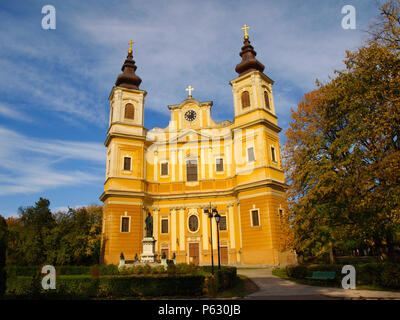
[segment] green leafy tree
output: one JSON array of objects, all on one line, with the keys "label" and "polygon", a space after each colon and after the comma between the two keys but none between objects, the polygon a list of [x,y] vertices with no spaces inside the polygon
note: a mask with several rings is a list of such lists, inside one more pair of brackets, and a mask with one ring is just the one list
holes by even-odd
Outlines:
[{"label": "green leafy tree", "polygon": [[20,209],[18,218],[10,218],[7,220],[9,228],[9,238],[8,263],[27,265],[39,265],[46,263],[57,265],[71,265],[94,264],[99,263],[101,229],[102,207],[97,205],[93,205],[74,209],[70,208],[67,212],[58,212],[54,214],[49,210],[50,201],[41,198],[34,207],[29,207],[24,209]]},{"label": "green leafy tree", "polygon": [[6,222],[6,221],[0,214],[0,296],[1,298],[4,294],[6,289],[6,279],[7,277],[5,269],[6,257],[7,246],[8,240],[8,230]]},{"label": "green leafy tree", "polygon": [[374,24],[372,31],[376,35],[362,47],[353,52],[348,52],[345,60],[346,70],[336,71],[336,77],[323,84],[317,81],[318,89],[306,94],[300,103],[297,111],[292,111],[292,122],[287,132],[287,141],[284,152],[286,170],[290,186],[289,201],[295,232],[295,247],[307,256],[321,256],[329,254],[332,262],[334,261],[334,250],[356,248],[371,246],[388,249],[389,257],[393,255],[400,224],[400,151],[399,144],[400,122],[400,82],[399,33],[399,1],[390,1],[381,8],[381,24]]}]

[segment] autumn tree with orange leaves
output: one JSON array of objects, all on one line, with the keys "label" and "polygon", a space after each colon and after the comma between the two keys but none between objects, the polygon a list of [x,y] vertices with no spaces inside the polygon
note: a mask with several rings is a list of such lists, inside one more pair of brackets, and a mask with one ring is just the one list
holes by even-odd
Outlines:
[{"label": "autumn tree with orange leaves", "polygon": [[289,189],[288,193],[291,223],[294,231],[294,248],[305,257],[330,256],[330,262],[335,262],[335,251],[371,247],[376,248],[389,258],[394,258],[395,247],[399,244],[400,224],[400,60],[399,54],[400,44],[400,0],[386,2],[380,9],[381,16],[370,30],[371,38],[364,46],[353,52],[348,52],[344,61],[346,70],[335,71],[335,77],[323,84],[317,81],[317,89],[305,95],[295,111],[291,113],[292,122],[286,133],[287,141],[284,149],[285,167]]}]

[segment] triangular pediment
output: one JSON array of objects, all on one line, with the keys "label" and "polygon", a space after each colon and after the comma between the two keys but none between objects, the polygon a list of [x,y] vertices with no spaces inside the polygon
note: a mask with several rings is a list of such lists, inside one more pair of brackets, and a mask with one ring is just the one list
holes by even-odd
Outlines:
[{"label": "triangular pediment", "polygon": [[170,138],[169,143],[185,142],[192,141],[205,140],[209,140],[213,137],[210,135],[208,135],[203,132],[200,132],[193,129],[187,129],[180,132],[177,136]]}]

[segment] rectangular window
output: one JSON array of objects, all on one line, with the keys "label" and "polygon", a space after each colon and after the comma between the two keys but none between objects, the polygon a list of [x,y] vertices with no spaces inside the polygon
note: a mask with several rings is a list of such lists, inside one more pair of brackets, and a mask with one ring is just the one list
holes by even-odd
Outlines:
[{"label": "rectangular window", "polygon": [[257,210],[253,210],[251,211],[252,225],[253,227],[260,226],[259,217],[259,211]]},{"label": "rectangular window", "polygon": [[130,217],[122,217],[121,220],[121,232],[129,232],[129,227]]},{"label": "rectangular window", "polygon": [[197,160],[188,160],[186,164],[187,174],[187,181],[196,181],[198,180],[197,171]]},{"label": "rectangular window", "polygon": [[272,161],[275,162],[276,162],[276,158],[275,149],[272,145],[271,147],[271,151]]},{"label": "rectangular window", "polygon": [[168,229],[168,219],[161,219],[161,233],[166,234],[169,232]]},{"label": "rectangular window", "polygon": [[248,162],[252,162],[255,161],[254,149],[255,148],[251,147],[247,149],[248,153]]},{"label": "rectangular window", "polygon": [[223,215],[221,215],[219,225],[219,230],[222,231],[226,231],[227,229],[227,217]]},{"label": "rectangular window", "polygon": [[130,171],[131,169],[131,158],[129,157],[124,157],[124,170],[126,171]]},{"label": "rectangular window", "polygon": [[168,174],[168,162],[163,162],[165,163],[161,163],[161,176],[167,176]]},{"label": "rectangular window", "polygon": [[217,172],[221,172],[224,171],[224,167],[223,160],[222,158],[217,158],[216,161],[216,170]]}]

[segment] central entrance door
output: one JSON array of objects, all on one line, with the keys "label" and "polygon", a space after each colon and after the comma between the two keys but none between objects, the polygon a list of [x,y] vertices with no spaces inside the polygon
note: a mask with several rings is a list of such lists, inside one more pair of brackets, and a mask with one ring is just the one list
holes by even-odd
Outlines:
[{"label": "central entrance door", "polygon": [[199,265],[199,243],[189,243],[189,263],[197,265]]}]

